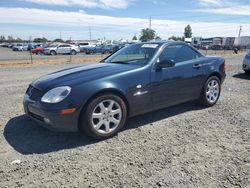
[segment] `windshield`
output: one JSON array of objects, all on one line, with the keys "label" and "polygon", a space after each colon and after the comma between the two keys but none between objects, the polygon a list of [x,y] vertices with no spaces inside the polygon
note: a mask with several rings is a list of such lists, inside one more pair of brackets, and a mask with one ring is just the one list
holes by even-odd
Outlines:
[{"label": "windshield", "polygon": [[144,65],[148,63],[154,55],[158,49],[160,45],[161,44],[151,44],[153,43],[147,44],[142,43],[138,44],[132,44],[120,50],[106,59],[105,62],[108,63],[118,63],[131,64],[135,64]]}]

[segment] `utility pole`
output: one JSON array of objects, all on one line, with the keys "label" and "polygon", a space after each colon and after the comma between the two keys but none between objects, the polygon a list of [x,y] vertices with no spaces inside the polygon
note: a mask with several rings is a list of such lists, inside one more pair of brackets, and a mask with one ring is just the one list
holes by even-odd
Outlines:
[{"label": "utility pole", "polygon": [[241,36],[242,30],[242,26],[240,26],[240,28],[238,36],[238,45],[240,48],[241,42]]},{"label": "utility pole", "polygon": [[152,21],[152,17],[150,15],[149,22],[149,28],[151,31]]},{"label": "utility pole", "polygon": [[240,26],[240,28],[238,36],[240,38],[242,31],[242,26]]},{"label": "utility pole", "polygon": [[91,27],[89,27],[89,36],[90,42],[92,39],[92,34]]},{"label": "utility pole", "polygon": [[60,39],[62,39],[62,33],[60,31]]}]

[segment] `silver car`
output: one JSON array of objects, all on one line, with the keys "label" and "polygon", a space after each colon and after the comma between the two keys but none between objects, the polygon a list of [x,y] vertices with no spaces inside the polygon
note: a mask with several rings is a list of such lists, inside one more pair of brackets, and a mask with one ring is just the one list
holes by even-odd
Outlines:
[{"label": "silver car", "polygon": [[51,55],[64,54],[68,54],[75,55],[80,52],[80,50],[78,46],[76,46],[68,44],[57,44],[49,46],[45,48],[44,49],[44,54]]},{"label": "silver car", "polygon": [[28,49],[28,45],[26,44],[17,44],[13,46],[12,49],[14,51],[27,51]]},{"label": "silver car", "polygon": [[245,57],[243,61],[243,69],[246,73],[250,73],[250,52],[248,52]]}]

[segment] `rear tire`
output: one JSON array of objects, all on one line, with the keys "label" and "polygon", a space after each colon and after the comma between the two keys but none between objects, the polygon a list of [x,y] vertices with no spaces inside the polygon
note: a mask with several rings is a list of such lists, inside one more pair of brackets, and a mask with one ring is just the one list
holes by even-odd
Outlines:
[{"label": "rear tire", "polygon": [[72,55],[76,55],[78,53],[74,50],[71,50],[70,54]]},{"label": "rear tire", "polygon": [[201,104],[207,107],[209,107],[214,106],[217,102],[220,96],[221,90],[221,83],[220,79],[216,76],[213,76],[209,77],[202,89],[201,96],[200,95],[200,100]]},{"label": "rear tire", "polygon": [[125,102],[118,96],[111,94],[105,94],[97,97],[90,102],[82,113],[80,119],[79,127],[80,131],[81,131],[88,136],[98,140],[101,140],[109,138],[114,136],[121,130],[124,125],[126,121],[127,115],[127,108]]}]

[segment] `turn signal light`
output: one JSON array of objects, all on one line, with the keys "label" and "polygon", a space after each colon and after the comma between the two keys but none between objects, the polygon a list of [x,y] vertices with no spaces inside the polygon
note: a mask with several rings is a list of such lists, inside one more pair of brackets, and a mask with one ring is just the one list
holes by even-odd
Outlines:
[{"label": "turn signal light", "polygon": [[67,109],[61,110],[61,114],[65,115],[66,114],[71,114],[75,112],[76,110],[76,108],[69,108],[71,109]]}]

